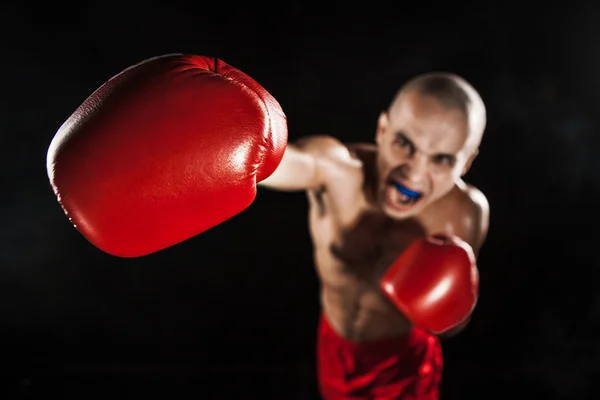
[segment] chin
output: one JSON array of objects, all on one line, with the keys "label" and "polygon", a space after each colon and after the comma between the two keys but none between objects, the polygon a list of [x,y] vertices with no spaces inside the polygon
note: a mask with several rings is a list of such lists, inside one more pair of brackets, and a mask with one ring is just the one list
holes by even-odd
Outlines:
[{"label": "chin", "polygon": [[396,208],[386,203],[383,206],[383,210],[387,217],[397,220],[407,219],[412,217],[416,214],[412,209],[410,210],[399,210]]}]

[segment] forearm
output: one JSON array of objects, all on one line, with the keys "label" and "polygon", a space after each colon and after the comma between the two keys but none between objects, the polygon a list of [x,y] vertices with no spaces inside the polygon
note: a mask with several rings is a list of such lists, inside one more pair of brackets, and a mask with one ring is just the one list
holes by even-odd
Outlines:
[{"label": "forearm", "polygon": [[317,181],[317,170],[315,157],[303,151],[302,148],[295,144],[288,144],[288,145],[281,162],[273,174],[266,179],[258,183],[259,186],[275,190],[286,191],[298,191],[310,189]]}]

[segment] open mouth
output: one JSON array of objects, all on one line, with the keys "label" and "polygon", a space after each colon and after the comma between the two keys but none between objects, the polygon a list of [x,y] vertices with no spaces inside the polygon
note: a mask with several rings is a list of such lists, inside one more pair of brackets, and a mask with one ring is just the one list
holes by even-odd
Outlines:
[{"label": "open mouth", "polygon": [[396,208],[405,209],[411,207],[416,203],[423,197],[423,193],[409,188],[402,184],[396,181],[391,180],[388,184],[387,196],[390,204]]}]

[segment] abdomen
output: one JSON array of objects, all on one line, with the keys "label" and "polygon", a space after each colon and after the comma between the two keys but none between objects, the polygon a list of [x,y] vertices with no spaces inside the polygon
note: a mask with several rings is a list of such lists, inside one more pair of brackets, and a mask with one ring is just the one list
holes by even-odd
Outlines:
[{"label": "abdomen", "polygon": [[404,335],[410,330],[410,325],[406,318],[387,300],[374,282],[363,279],[354,275],[330,253],[323,249],[315,249],[315,263],[321,282],[321,303],[323,311],[331,326],[342,336],[350,340],[365,341]]},{"label": "abdomen", "polygon": [[359,283],[355,286],[348,285],[344,287],[337,287],[323,282],[321,290],[321,300],[323,312],[331,325],[341,336],[354,341],[368,341],[401,336],[408,333],[411,327],[409,322],[399,311],[386,301],[377,289],[362,287]]}]

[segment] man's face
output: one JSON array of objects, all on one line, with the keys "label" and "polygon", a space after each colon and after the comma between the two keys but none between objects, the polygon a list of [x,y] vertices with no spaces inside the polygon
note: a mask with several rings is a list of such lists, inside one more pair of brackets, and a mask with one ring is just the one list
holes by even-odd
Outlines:
[{"label": "man's face", "polygon": [[459,109],[445,107],[437,99],[411,91],[403,93],[394,103],[389,112],[381,114],[378,123],[376,140],[378,148],[379,198],[386,214],[394,218],[405,218],[416,215],[428,205],[448,193],[463,174],[466,173],[476,153],[465,146],[469,135],[469,118]]}]

